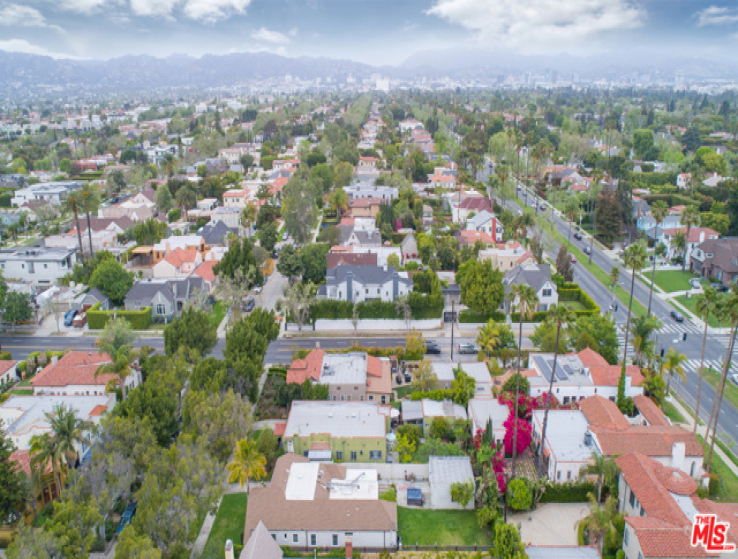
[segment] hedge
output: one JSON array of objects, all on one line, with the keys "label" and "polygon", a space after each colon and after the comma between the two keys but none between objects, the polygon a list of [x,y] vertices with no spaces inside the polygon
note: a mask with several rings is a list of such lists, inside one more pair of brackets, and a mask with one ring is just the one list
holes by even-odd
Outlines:
[{"label": "hedge", "polygon": [[505,313],[501,311],[495,311],[489,314],[479,313],[478,313],[469,309],[461,311],[458,315],[458,323],[487,323],[489,320],[493,320],[497,322],[503,322],[507,319]]},{"label": "hedge", "polygon": [[[347,301],[343,301],[327,299],[323,299],[314,302],[310,307],[309,323],[319,319],[339,320],[352,318],[354,303]],[[403,317],[398,315],[395,303],[378,300],[362,302],[356,304],[359,319],[402,319]],[[411,292],[409,302],[412,311],[412,319],[423,319],[440,318],[443,311],[443,305],[432,301],[428,297],[424,297],[420,294]]]},{"label": "hedge", "polygon": [[453,399],[454,395],[454,391],[451,389],[439,389],[435,390],[422,392],[415,392],[409,395],[411,400],[416,401],[424,399],[428,399],[438,401],[449,400]]},{"label": "hedge", "polygon": [[571,483],[559,484],[548,482],[545,487],[545,490],[539,502],[557,502],[561,503],[578,502],[584,502],[588,501],[587,494],[591,492],[596,494],[597,490],[596,484],[592,482]]},{"label": "hedge", "polygon": [[10,208],[11,204],[11,200],[14,194],[10,193],[2,193],[4,194],[0,194],[0,207]]},{"label": "hedge", "polygon": [[134,330],[145,330],[151,325],[151,307],[146,307],[138,311],[124,310],[117,310],[105,311],[99,310],[100,303],[95,303],[87,312],[87,321],[89,329],[94,330],[103,329],[108,321],[115,316],[120,318],[124,318],[130,322]]}]

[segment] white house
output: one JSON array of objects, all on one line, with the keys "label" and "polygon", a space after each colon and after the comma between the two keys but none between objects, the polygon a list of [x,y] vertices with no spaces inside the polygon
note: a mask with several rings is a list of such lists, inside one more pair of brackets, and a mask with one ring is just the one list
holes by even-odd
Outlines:
[{"label": "white house", "polygon": [[510,410],[508,406],[490,397],[475,397],[469,401],[469,416],[471,421],[472,433],[472,437],[479,431],[486,432],[488,422],[491,421],[493,430],[492,437],[496,444],[502,443],[505,435],[505,429],[503,426],[510,414]]},{"label": "white house", "polygon": [[76,253],[75,249],[59,248],[14,248],[0,250],[0,269],[4,278],[25,281],[30,281],[39,286],[50,286],[57,283],[59,279],[71,272],[76,262]]},{"label": "white house", "polygon": [[11,205],[16,206],[21,206],[31,201],[37,200],[49,202],[57,206],[61,204],[71,190],[81,188],[82,184],[76,181],[56,181],[58,182],[38,183],[15,191],[14,196],[11,200]]},{"label": "white house", "polygon": [[350,301],[356,303],[375,300],[394,301],[398,298],[406,296],[413,289],[413,283],[406,272],[398,272],[394,267],[364,266],[346,266],[340,265],[333,269],[327,270],[326,277],[326,282],[319,287],[317,298]]},{"label": "white house", "polygon": [[201,253],[196,250],[185,250],[178,248],[166,254],[163,260],[153,266],[153,278],[171,278],[186,277],[193,273],[198,266],[203,262],[203,257]]},{"label": "white house", "polygon": [[4,387],[5,385],[18,379],[17,370],[17,361],[9,360],[0,360],[0,388]]},{"label": "white house", "polygon": [[[512,285],[524,284],[529,286],[534,289],[538,298],[538,308],[535,310],[546,311],[553,305],[558,303],[558,296],[556,284],[551,280],[550,267],[548,264],[544,264],[526,263],[505,272],[503,283],[505,285],[506,299],[511,290]],[[516,308],[518,302],[517,296],[511,305]],[[510,307],[510,302],[506,303],[508,310]]]},{"label": "white house", "polygon": [[398,196],[398,188],[387,186],[377,186],[360,183],[344,188],[350,201],[359,198],[378,198],[384,201],[390,201]]},{"label": "white house", "polygon": [[451,486],[456,483],[466,483],[474,486],[474,477],[469,456],[431,456],[429,460],[429,481],[431,492],[430,509],[474,509],[474,501],[473,497],[465,506],[452,500],[451,495]]},{"label": "white house", "polygon": [[504,229],[503,225],[496,217],[494,213],[483,209],[482,211],[474,215],[466,220],[466,230],[484,232],[491,236],[495,241],[499,241],[503,238]]}]

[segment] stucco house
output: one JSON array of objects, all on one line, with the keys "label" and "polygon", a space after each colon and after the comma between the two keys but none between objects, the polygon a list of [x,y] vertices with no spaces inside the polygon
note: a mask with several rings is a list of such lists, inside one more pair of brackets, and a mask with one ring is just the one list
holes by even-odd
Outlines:
[{"label": "stucco house", "polygon": [[340,265],[335,268],[327,270],[325,283],[320,286],[317,295],[317,299],[329,299],[358,302],[376,300],[393,301],[408,294],[413,289],[413,283],[406,272],[398,272],[393,266],[344,266]]}]

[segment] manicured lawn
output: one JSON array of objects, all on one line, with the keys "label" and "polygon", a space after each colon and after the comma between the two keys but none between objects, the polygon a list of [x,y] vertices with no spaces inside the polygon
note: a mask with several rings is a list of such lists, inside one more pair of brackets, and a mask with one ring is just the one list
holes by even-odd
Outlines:
[{"label": "manicured lawn", "polygon": [[409,385],[405,385],[395,388],[396,396],[398,400],[402,400],[405,396],[417,391],[410,383]]},{"label": "manicured lawn", "polygon": [[237,493],[224,495],[202,555],[201,559],[220,559],[223,555],[223,551],[226,540],[231,539],[236,545],[241,545],[243,541],[243,535],[247,503],[247,493]]},{"label": "manicured lawn", "polygon": [[664,401],[662,408],[663,413],[674,423],[683,423],[686,421],[684,417],[670,401]]},{"label": "manicured lawn", "polygon": [[586,309],[583,304],[582,304],[578,301],[561,301],[560,305],[565,307],[572,311],[581,311],[586,310]]},{"label": "manicured lawn", "polygon": [[217,301],[211,310],[210,309],[209,318],[211,323],[217,326],[219,326],[225,316],[226,312],[225,306],[222,301]]},{"label": "manicured lawn", "polygon": [[[655,272],[655,284],[666,292],[686,291],[691,289],[690,279],[698,278],[697,275],[689,272],[683,273],[678,270],[660,270]],[[644,270],[643,274],[647,279],[650,286],[651,272]]]},{"label": "manicured lawn", "polygon": [[[729,378],[726,382],[725,389],[724,398],[738,408],[738,388]],[[713,386],[718,392],[721,380],[721,371],[716,371],[711,369],[706,371],[703,378]]]},{"label": "manicured lawn", "polygon": [[[695,308],[696,304],[696,299],[694,295],[689,298],[685,296],[679,296],[673,299],[682,305],[695,314],[696,314]],[[708,319],[708,323],[710,327],[722,327],[726,328],[731,326],[729,321],[721,322],[713,315],[711,314]]]},{"label": "manicured lawn", "polygon": [[400,536],[404,545],[462,545],[489,544],[488,535],[479,527],[474,511],[450,510],[429,510],[398,507],[398,523]]},{"label": "manicured lawn", "polygon": [[[713,472],[719,477],[720,483],[720,488],[717,494],[710,498],[718,502],[732,503],[738,501],[738,477],[716,452],[713,455],[711,467]],[[698,435],[697,438],[703,444],[703,437]],[[709,446],[706,453],[709,454]]]},{"label": "manicured lawn", "polygon": [[10,393],[17,395],[22,395],[26,396],[33,395],[33,389],[25,389],[15,388],[10,391]]}]

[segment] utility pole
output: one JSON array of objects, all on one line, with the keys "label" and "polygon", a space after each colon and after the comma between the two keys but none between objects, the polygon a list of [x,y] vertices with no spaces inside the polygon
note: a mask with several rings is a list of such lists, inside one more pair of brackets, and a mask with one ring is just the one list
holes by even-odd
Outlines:
[{"label": "utility pole", "polygon": [[454,342],[454,331],[455,313],[454,308],[455,310],[455,302],[452,298],[451,331],[451,346],[450,350],[451,356],[451,362],[453,362]]}]

